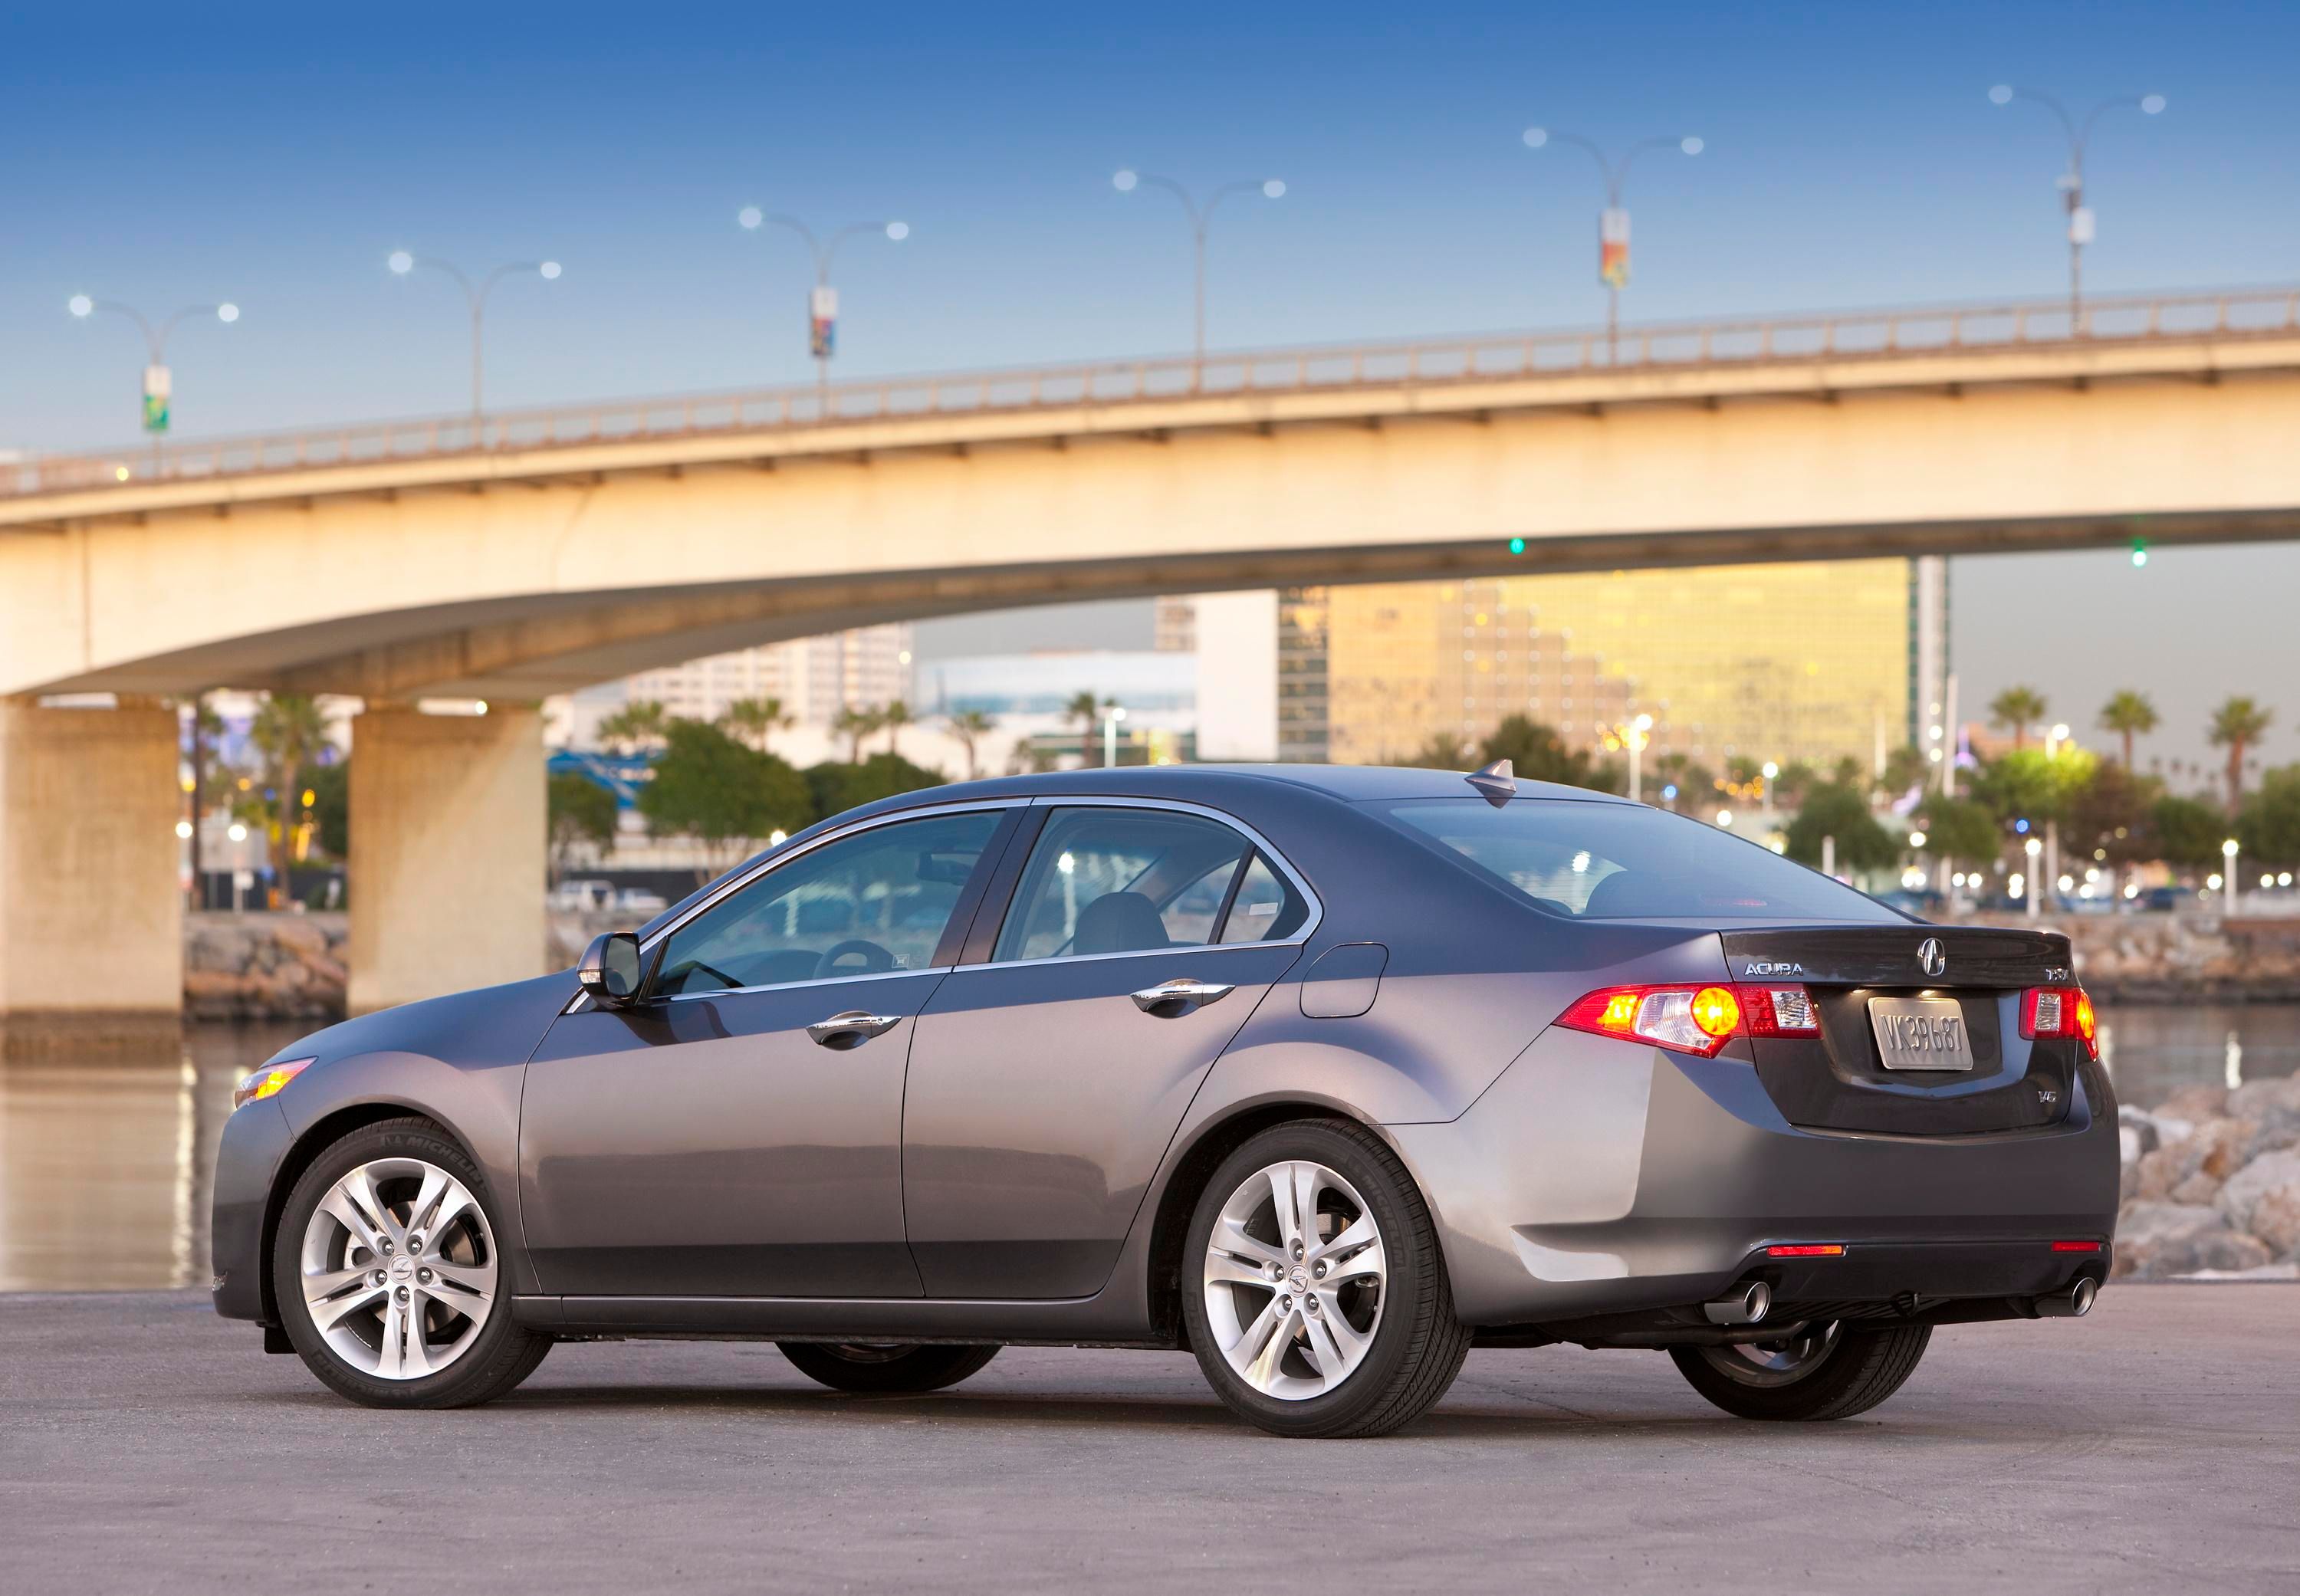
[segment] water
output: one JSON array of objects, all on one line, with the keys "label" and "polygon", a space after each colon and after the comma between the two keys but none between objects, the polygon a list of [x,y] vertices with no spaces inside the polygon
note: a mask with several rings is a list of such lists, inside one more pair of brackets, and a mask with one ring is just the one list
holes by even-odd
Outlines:
[{"label": "water", "polygon": [[[218,1139],[236,1080],[299,1035],[296,1027],[204,1026],[192,1027],[182,1052],[138,1063],[0,1062],[0,1291],[101,1290],[205,1286],[212,1275],[207,1244],[211,1183]],[[2104,1047],[2121,1100],[2150,1108],[2181,1086],[2300,1074],[2300,1005],[2119,1007],[2102,1012]]]}]

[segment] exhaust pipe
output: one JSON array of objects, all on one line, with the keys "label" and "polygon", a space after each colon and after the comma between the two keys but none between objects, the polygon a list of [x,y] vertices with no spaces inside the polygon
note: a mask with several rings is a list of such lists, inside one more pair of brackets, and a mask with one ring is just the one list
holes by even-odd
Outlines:
[{"label": "exhaust pipe", "polygon": [[1772,1304],[1771,1286],[1762,1279],[1746,1283],[1724,1298],[1704,1304],[1704,1313],[1712,1324],[1722,1326],[1750,1325],[1762,1321]]},{"label": "exhaust pipe", "polygon": [[2035,1300],[2033,1306],[2038,1318],[2083,1318],[2092,1309],[2097,1293],[2097,1283],[2088,1276],[2077,1281],[2072,1287],[2059,1294],[2040,1296]]}]

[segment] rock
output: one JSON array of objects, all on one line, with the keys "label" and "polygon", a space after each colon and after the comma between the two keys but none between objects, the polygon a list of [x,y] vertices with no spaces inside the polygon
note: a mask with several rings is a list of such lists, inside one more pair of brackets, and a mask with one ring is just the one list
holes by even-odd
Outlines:
[{"label": "rock", "polygon": [[2184,1140],[2195,1132],[2195,1121],[2157,1113],[2152,1117],[2156,1126],[2160,1146],[2167,1146]]},{"label": "rock", "polygon": [[2201,1280],[2263,1281],[2287,1281],[2300,1280],[2300,1262],[2286,1261],[2233,1270],[2212,1268],[2194,1271],[2184,1278]]},{"label": "rock", "polygon": [[2119,1110],[2120,1143],[2123,1162],[2132,1163],[2162,1143],[2155,1120],[2145,1111],[2128,1105],[2121,1105]]},{"label": "rock", "polygon": [[2260,1250],[2261,1256],[2241,1264],[2222,1262],[2230,1253],[2220,1245],[2220,1238],[2238,1235],[2229,1228],[2229,1217],[2217,1207],[2141,1200],[2127,1204],[2120,1216],[2115,1245],[2115,1274],[2157,1279],[2205,1267],[2251,1267],[2251,1263],[2270,1261],[2263,1244],[2248,1236],[2241,1237]]},{"label": "rock", "polygon": [[2223,1181],[2241,1168],[2250,1157],[2258,1127],[2248,1121],[2232,1118],[2212,1118],[2200,1123],[2184,1145],[2196,1149],[2196,1170]]},{"label": "rock", "polygon": [[2300,1201],[2300,1151],[2288,1150],[2266,1152],[2250,1161],[2227,1180],[2216,1196],[2216,1205],[2238,1228],[2256,1232],[2254,1209],[2271,1193],[2288,1192]]},{"label": "rock", "polygon": [[2254,1205],[2249,1224],[2253,1234],[2279,1257],[2300,1259],[2300,1188],[2288,1185],[2269,1192]]},{"label": "rock", "polygon": [[2164,1100],[2154,1111],[2156,1116],[2194,1120],[2204,1120],[2222,1116],[2228,1098],[2227,1088],[2200,1083],[2183,1088]]},{"label": "rock", "polygon": [[2157,1149],[2140,1159],[2136,1166],[2135,1195],[2143,1200],[2160,1202],[2168,1199],[2171,1191],[2191,1173],[2182,1143]]},{"label": "rock", "polygon": [[2300,1130],[2300,1076],[2248,1081],[2229,1094],[2226,1111],[2229,1116],[2256,1123],[2273,1135]]},{"label": "rock", "polygon": [[2176,1246],[2162,1255],[2160,1266],[2172,1275],[2188,1275],[2208,1270],[2232,1274],[2253,1270],[2273,1262],[2273,1257],[2266,1244],[2255,1237],[2231,1231],[2204,1233],[2189,1240],[2185,1251]]},{"label": "rock", "polygon": [[2174,1203],[2185,1205],[2201,1205],[2212,1203],[2221,1189],[2222,1182],[2206,1173],[2200,1171],[2184,1179],[2170,1193],[2170,1200]]},{"label": "rock", "polygon": [[2121,1166],[2120,1177],[2120,1205],[2132,1201],[2139,1196],[2139,1168],[2137,1161],[2127,1161]]}]

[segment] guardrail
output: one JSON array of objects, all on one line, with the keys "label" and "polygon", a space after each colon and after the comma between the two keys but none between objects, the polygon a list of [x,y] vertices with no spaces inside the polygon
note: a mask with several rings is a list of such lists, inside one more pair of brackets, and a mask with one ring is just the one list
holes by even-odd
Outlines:
[{"label": "guardrail", "polygon": [[549,409],[379,422],[118,450],[54,454],[0,466],[0,498],[312,469],[731,433],[769,433],[862,422],[1071,409],[1089,405],[1558,377],[1873,360],[1967,351],[2089,346],[2288,333],[2300,329],[2300,287],[2096,299],[2073,316],[2066,300],[1826,313],[1596,330],[1519,333],[1112,362],[620,401]]}]

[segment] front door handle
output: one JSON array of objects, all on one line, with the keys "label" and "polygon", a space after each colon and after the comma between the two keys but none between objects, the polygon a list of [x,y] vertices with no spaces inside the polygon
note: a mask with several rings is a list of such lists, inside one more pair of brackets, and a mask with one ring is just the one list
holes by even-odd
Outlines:
[{"label": "front door handle", "polygon": [[894,1027],[904,1017],[897,1015],[879,1015],[858,1010],[842,1012],[806,1027],[810,1038],[820,1045],[841,1050],[854,1047]]},{"label": "front door handle", "polygon": [[1130,993],[1132,1001],[1142,1011],[1162,1018],[1176,1018],[1222,998],[1235,990],[1233,985],[1201,981],[1179,977]]}]

